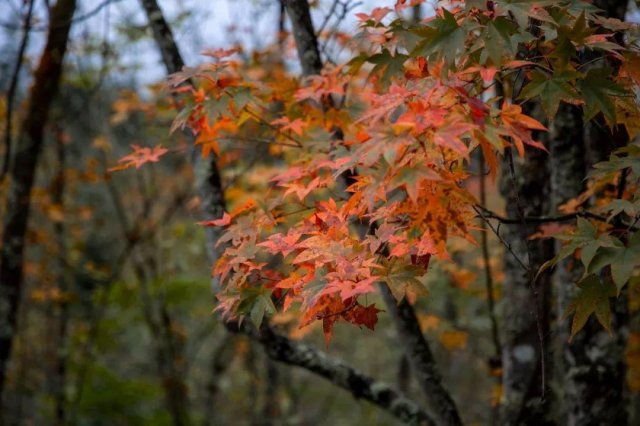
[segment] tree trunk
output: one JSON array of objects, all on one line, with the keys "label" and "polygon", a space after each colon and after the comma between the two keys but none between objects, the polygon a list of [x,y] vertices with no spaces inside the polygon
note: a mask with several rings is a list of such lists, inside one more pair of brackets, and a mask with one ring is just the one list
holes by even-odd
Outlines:
[{"label": "tree trunk", "polygon": [[617,19],[624,20],[625,16],[630,0],[594,0],[593,2],[595,6],[596,6],[603,10],[605,15],[608,17]]},{"label": "tree trunk", "polygon": [[[558,289],[557,297],[560,356],[559,375],[563,397],[562,423],[570,425],[599,425],[610,424],[623,425],[628,423],[627,401],[625,393],[626,369],[625,350],[628,333],[628,317],[627,298],[624,291],[612,306],[613,334],[609,334],[594,318],[590,319],[585,327],[569,342],[571,319],[563,319],[564,312],[577,293],[575,284],[582,275],[583,270],[580,260],[569,258],[557,266],[554,276],[554,288]],[[563,203],[578,196],[584,189],[586,170],[596,162],[606,160],[613,149],[628,144],[628,139],[625,131],[621,129],[608,130],[602,119],[589,124],[585,133],[580,109],[569,105],[562,105],[550,128],[549,136],[551,160],[552,202],[554,209]],[[604,10],[605,16],[624,20],[628,0],[607,1],[597,0],[593,3]]]},{"label": "tree trunk", "polygon": [[[59,303],[56,334],[56,341],[54,376],[54,391],[56,424],[61,426],[66,424],[67,413],[66,404],[67,361],[68,357],[67,336],[69,321],[69,304],[68,300],[70,275],[68,271],[68,263],[66,247],[66,229],[65,224],[63,220],[54,223],[54,232],[59,252],[58,257],[59,270],[58,275],[59,282],[58,287],[63,298]],[[65,138],[62,129],[56,126],[56,150],[59,169],[52,190],[52,201],[60,207],[61,211],[65,211],[64,202],[66,187],[66,169],[67,165],[66,156]]]},{"label": "tree trunk", "polygon": [[8,364],[17,323],[17,314],[23,282],[23,269],[25,245],[25,236],[30,212],[31,192],[34,181],[37,163],[43,143],[44,128],[47,122],[50,107],[59,87],[63,61],[76,4],[76,0],[59,0],[52,9],[47,42],[34,77],[34,82],[30,92],[28,106],[18,137],[18,144],[10,171],[11,181],[8,197],[0,258],[0,399],[2,396],[7,374]]},{"label": "tree trunk", "polygon": [[[628,318],[627,297],[624,290],[612,306],[613,333],[609,334],[594,318],[590,319],[585,327],[569,342],[571,319],[564,319],[563,315],[578,292],[575,284],[583,274],[582,263],[578,259],[569,258],[557,266],[554,276],[554,286],[557,290],[559,339],[561,351],[560,378],[563,393],[563,422],[569,425],[627,424],[628,418],[625,390],[626,368],[624,351],[628,334]],[[583,191],[588,159],[589,163],[605,160],[614,148],[625,145],[628,141],[624,130],[617,129],[610,133],[603,122],[589,124],[585,139],[581,111],[575,107],[563,105],[550,128],[549,136],[551,153],[552,201],[555,207],[579,195]]]},{"label": "tree trunk", "polygon": [[[549,366],[547,337],[549,328],[548,309],[549,275],[543,274],[535,281],[535,274],[543,262],[550,257],[549,245],[538,241],[530,241],[529,236],[533,231],[524,222],[507,226],[502,236],[509,247],[504,256],[505,280],[503,286],[504,309],[503,314],[504,329],[502,358],[503,372],[503,402],[501,410],[501,425],[539,425],[547,423],[548,404],[545,399]],[[524,158],[514,159],[507,148],[500,185],[502,193],[506,200],[506,216],[518,222],[526,216],[542,216],[547,210],[548,187],[546,153],[540,150],[528,149]],[[530,104],[525,112],[535,117],[540,115],[540,105]]]}]

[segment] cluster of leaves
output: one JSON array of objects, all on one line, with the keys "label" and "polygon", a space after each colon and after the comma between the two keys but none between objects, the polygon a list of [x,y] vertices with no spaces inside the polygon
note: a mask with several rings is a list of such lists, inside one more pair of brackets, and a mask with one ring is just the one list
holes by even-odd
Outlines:
[{"label": "cluster of leaves", "polygon": [[590,173],[590,189],[581,197],[582,203],[572,203],[566,207],[574,210],[580,208],[590,198],[595,198],[597,204],[590,210],[600,215],[590,215],[591,219],[579,218],[576,227],[554,237],[565,243],[556,256],[544,265],[544,269],[574,255],[579,258],[585,271],[577,284],[581,290],[566,314],[574,313],[572,329],[572,335],[576,334],[585,324],[591,314],[595,314],[597,319],[606,329],[610,328],[611,319],[610,298],[617,297],[632,277],[635,268],[640,266],[640,229],[636,225],[640,220],[640,145],[631,144],[614,152],[608,161],[597,163]]},{"label": "cluster of leaves", "polygon": [[[453,237],[472,242],[475,198],[465,190],[472,150],[481,149],[493,177],[499,170],[499,157],[508,146],[524,155],[525,149],[546,149],[532,137],[532,132],[546,130],[542,124],[524,113],[521,104],[533,100],[540,101],[549,117],[555,114],[561,101],[582,106],[586,120],[602,113],[610,126],[621,125],[631,130],[639,114],[632,96],[638,77],[638,51],[625,48],[616,40],[631,27],[615,20],[601,18],[591,4],[581,1],[486,1],[472,0],[438,8],[434,17],[417,24],[399,18],[388,21],[392,8],[376,8],[369,14],[359,14],[360,32],[352,39],[352,59],[346,67],[331,67],[301,82],[281,69],[268,75],[230,58],[234,51],[217,51],[210,54],[216,62],[175,74],[169,83],[182,95],[182,110],[174,122],[174,130],[186,126],[194,131],[205,156],[212,152],[226,162],[225,152],[242,142],[268,142],[283,168],[272,174],[265,196],[242,204],[221,219],[205,225],[226,227],[220,242],[228,247],[212,271],[224,283],[217,309],[230,317],[248,315],[258,324],[265,314],[300,306],[300,326],[322,320],[327,341],[337,320],[374,328],[379,310],[366,302],[367,295],[376,291],[375,283],[387,284],[398,300],[406,296],[410,301],[425,291],[424,280],[431,258],[449,260],[447,246]],[[607,253],[627,246],[612,237],[595,250],[591,272],[606,265]],[[396,13],[416,2],[396,1]],[[629,278],[625,268],[615,280]],[[494,91],[496,81],[503,90]]]}]

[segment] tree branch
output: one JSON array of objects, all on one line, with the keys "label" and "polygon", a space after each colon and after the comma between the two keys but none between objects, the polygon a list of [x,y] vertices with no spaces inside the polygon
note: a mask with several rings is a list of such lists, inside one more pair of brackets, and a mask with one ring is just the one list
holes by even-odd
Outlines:
[{"label": "tree branch", "polygon": [[302,368],[328,380],[337,386],[349,392],[356,398],[368,401],[388,411],[403,422],[413,425],[435,426],[437,423],[414,402],[398,392],[389,384],[373,379],[342,361],[331,357],[325,353],[301,342],[297,342],[276,333],[269,326],[264,326],[258,331],[248,323],[227,322],[226,326],[229,331],[247,335],[253,340],[261,344],[270,358],[276,361]]},{"label": "tree branch", "polygon": [[[579,210],[576,212],[563,215],[553,216],[526,216],[522,219],[518,218],[508,218],[500,215],[480,205],[475,205],[477,209],[482,210],[482,217],[486,219],[494,219],[503,224],[510,225],[520,225],[524,222],[528,224],[539,224],[559,222],[566,222],[574,220],[580,217],[594,219],[606,223],[610,223],[612,218],[596,214],[583,209]],[[640,229],[631,224],[621,223],[621,227],[636,232]]]}]

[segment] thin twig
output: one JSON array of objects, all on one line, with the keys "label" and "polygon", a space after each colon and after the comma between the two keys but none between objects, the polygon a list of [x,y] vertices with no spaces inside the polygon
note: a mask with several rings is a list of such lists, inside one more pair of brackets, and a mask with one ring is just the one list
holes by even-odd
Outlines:
[{"label": "thin twig", "polygon": [[[524,221],[528,224],[539,224],[559,222],[565,222],[577,219],[579,217],[589,218],[606,223],[610,223],[613,217],[607,217],[582,209],[576,212],[557,216],[525,216]],[[483,211],[483,217],[487,219],[494,219],[503,224],[510,225],[517,225],[522,223],[521,218],[513,219],[502,216],[488,209],[481,205],[476,205],[475,207]],[[636,231],[640,230],[640,228],[635,227],[635,222],[631,224],[622,223],[622,227],[628,227],[629,230]]]}]

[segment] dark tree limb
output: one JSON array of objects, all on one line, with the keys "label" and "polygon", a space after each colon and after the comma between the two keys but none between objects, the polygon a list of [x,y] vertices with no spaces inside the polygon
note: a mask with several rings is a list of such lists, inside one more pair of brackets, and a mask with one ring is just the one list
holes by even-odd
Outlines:
[{"label": "dark tree limb", "polygon": [[71,23],[76,6],[76,0],[59,0],[51,11],[51,27],[44,50],[34,77],[34,82],[30,92],[28,106],[20,131],[14,159],[10,172],[11,182],[8,195],[0,257],[0,398],[4,387],[8,364],[17,323],[17,314],[23,282],[23,269],[25,245],[25,238],[31,205],[31,191],[34,182],[37,162],[43,145],[44,129],[47,122],[51,104],[58,91]]},{"label": "dark tree limb", "polygon": [[[496,220],[502,224],[509,225],[521,225],[523,221],[528,225],[544,224],[548,223],[567,222],[574,220],[580,217],[592,219],[605,223],[611,223],[613,217],[608,217],[594,213],[584,209],[581,209],[574,213],[570,213],[562,215],[552,216],[526,216],[522,219],[518,218],[511,218],[502,216],[494,212],[489,210],[481,205],[477,205],[474,207],[482,211],[482,219],[492,219]],[[636,232],[640,229],[632,224],[621,223],[619,227]]]},{"label": "dark tree limb", "polygon": [[333,358],[323,352],[303,343],[294,341],[276,333],[270,327],[264,327],[259,331],[252,328],[249,324],[245,323],[241,326],[236,323],[227,323],[227,327],[232,331],[245,333],[261,344],[265,349],[268,356],[273,360],[302,368],[328,380],[337,386],[349,392],[356,398],[368,401],[388,411],[393,415],[407,424],[418,425],[434,425],[438,424],[413,401],[396,391],[391,385],[374,379],[366,375],[342,361]]}]

